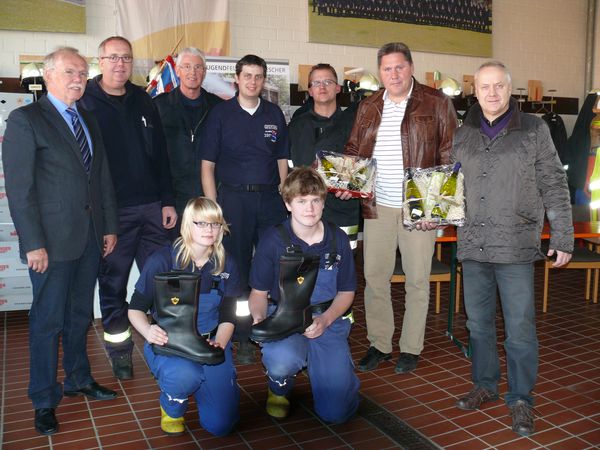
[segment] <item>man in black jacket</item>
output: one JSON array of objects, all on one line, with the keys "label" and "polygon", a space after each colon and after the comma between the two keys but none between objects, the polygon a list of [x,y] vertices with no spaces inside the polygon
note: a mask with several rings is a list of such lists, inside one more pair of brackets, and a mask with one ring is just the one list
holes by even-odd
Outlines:
[{"label": "man in black jacket", "polygon": [[177,219],[174,204],[166,145],[159,114],[149,95],[129,81],[132,71],[133,56],[131,44],[124,37],[115,36],[105,39],[99,46],[100,67],[102,74],[89,81],[85,94],[80,103],[94,115],[100,126],[115,189],[118,207],[119,225],[118,243],[113,253],[102,260],[98,279],[105,343],[112,362],[114,375],[120,379],[133,378],[133,368],[131,359],[133,344],[127,313],[126,289],[130,270],[134,260],[141,271],[146,260],[154,251],[170,243],[169,230],[175,226]]},{"label": "man in black jacket", "polygon": [[[180,218],[188,200],[203,195],[200,177],[201,162],[200,155],[200,133],[211,108],[223,100],[217,96],[208,92],[201,87],[206,74],[206,65],[204,53],[195,47],[182,49],[176,60],[176,73],[180,80],[180,86],[173,90],[155,97],[154,102],[159,112],[165,135],[175,198],[176,212]],[[172,236],[179,236],[179,224],[172,230]]]},{"label": "man in black jacket", "polygon": [[[341,88],[337,81],[337,74],[335,70],[330,64],[322,63],[312,66],[309,76],[309,94],[313,100],[311,109],[293,117],[289,125],[290,147],[290,154],[294,166],[311,166],[316,158],[316,154],[320,149],[342,153],[352,127],[357,105],[355,104],[343,111],[337,104],[337,96]],[[355,199],[346,201],[338,199],[332,194],[328,192],[323,215],[324,220],[330,221],[341,228],[349,235],[352,249],[356,249],[359,223],[359,200]]]}]

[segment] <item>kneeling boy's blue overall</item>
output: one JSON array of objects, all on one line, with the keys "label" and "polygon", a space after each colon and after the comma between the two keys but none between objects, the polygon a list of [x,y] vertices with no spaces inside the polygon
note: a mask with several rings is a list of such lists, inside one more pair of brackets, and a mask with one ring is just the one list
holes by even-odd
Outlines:
[{"label": "kneeling boy's blue overall", "polygon": [[[345,422],[355,413],[359,402],[358,394],[359,381],[355,373],[348,343],[348,338],[351,327],[351,317],[343,316],[334,321],[319,337],[312,339],[298,333],[278,341],[261,343],[264,364],[269,380],[269,387],[275,395],[287,395],[293,387],[295,376],[302,368],[307,367],[313,395],[315,412],[325,421],[336,423]],[[304,253],[317,253],[321,255],[321,262],[315,288],[311,297],[311,304],[315,305],[326,302],[334,298],[338,291],[355,291],[356,283],[353,258],[347,237],[338,227],[325,225],[325,236],[321,243],[309,246],[293,235],[288,219],[283,225],[290,236],[293,243],[301,248]],[[286,245],[275,231],[265,237],[257,250],[253,264],[251,278],[251,287],[261,290],[270,290],[274,301],[278,300],[278,291],[273,285],[279,278],[278,257],[286,252]],[[271,276],[262,276],[258,271],[270,270]],[[269,305],[269,314],[274,311],[276,305]],[[271,264],[270,268],[265,264]]]}]

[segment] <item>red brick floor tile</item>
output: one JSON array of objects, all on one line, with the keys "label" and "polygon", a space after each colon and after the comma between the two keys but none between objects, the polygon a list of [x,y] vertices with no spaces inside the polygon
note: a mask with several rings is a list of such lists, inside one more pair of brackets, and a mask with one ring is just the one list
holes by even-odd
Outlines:
[{"label": "red brick floor tile", "polygon": [[374,439],[370,441],[361,443],[356,443],[358,444],[352,446],[353,449],[358,450],[372,450],[376,449],[380,450],[387,449],[397,449],[398,445],[392,440],[386,436],[382,436],[382,437]]},{"label": "red brick floor tile", "polygon": [[532,434],[531,439],[543,445],[550,445],[563,440],[572,436],[566,432],[559,428],[552,428],[544,431],[537,431],[533,436]]},{"label": "red brick floor tile", "polygon": [[144,441],[132,441],[125,443],[107,444],[103,445],[102,449],[113,450],[146,450],[150,448],[149,444]]},{"label": "red brick floor tile", "polygon": [[468,432],[477,437],[483,436],[498,431],[506,429],[506,425],[496,420],[492,419],[469,426],[465,428]]},{"label": "red brick floor tile", "polygon": [[85,439],[68,441],[66,442],[60,442],[55,439],[59,435],[55,435],[52,439],[54,447],[60,450],[79,450],[83,449],[90,450],[99,449],[99,443],[96,437]]},{"label": "red brick floor tile", "polygon": [[442,447],[446,450],[479,450],[488,449],[489,447],[487,444],[478,439],[474,438],[454,444]]},{"label": "red brick floor tile", "polygon": [[536,443],[527,438],[521,438],[515,434],[515,439],[509,442],[495,446],[494,449],[497,450],[523,450],[538,449],[540,445]]},{"label": "red brick floor tile", "polygon": [[590,444],[576,437],[566,438],[568,439],[546,446],[550,450],[577,450],[590,449]]},{"label": "red brick floor tile", "polygon": [[[446,448],[451,445],[473,440],[474,443],[477,442],[473,435],[463,430],[457,430],[452,427],[452,431],[432,437],[431,440],[442,448]],[[482,441],[477,441],[480,443]]]},{"label": "red brick floor tile", "polygon": [[343,433],[337,433],[347,443],[352,445],[363,442],[367,442],[379,438],[384,434],[382,432],[374,428],[367,428],[359,430]]},{"label": "red brick floor tile", "polygon": [[513,441],[519,437],[509,428],[501,430],[485,435],[476,436],[489,445],[493,447],[498,447],[503,444]]},{"label": "red brick floor tile", "polygon": [[585,441],[590,443],[592,445],[598,447],[600,447],[600,428],[596,428],[586,433],[584,433],[578,436],[581,439]]},{"label": "red brick floor tile", "polygon": [[335,449],[336,448],[349,448],[345,442],[338,437],[334,436],[331,436],[319,439],[310,441],[306,441],[299,443],[299,444],[302,449],[309,450]]},{"label": "red brick floor tile", "polygon": [[50,438],[38,435],[37,437],[25,438],[17,440],[3,440],[3,450],[18,450],[40,448],[49,448],[49,439]]},{"label": "red brick floor tile", "polygon": [[144,438],[141,432],[137,430],[131,430],[124,433],[112,434],[100,435],[100,438],[102,446],[106,446],[118,444],[129,444],[134,442],[143,440]]}]

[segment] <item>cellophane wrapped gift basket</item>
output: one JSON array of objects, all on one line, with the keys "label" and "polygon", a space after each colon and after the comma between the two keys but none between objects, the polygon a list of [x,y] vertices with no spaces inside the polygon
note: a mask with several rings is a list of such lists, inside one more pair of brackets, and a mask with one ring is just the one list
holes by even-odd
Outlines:
[{"label": "cellophane wrapped gift basket", "polygon": [[463,226],[465,221],[464,200],[464,177],[459,163],[448,165],[442,165],[424,169],[418,168],[406,168],[404,180],[404,207],[403,221],[405,228],[412,229],[422,222],[436,222],[442,225],[450,225]]},{"label": "cellophane wrapped gift basket", "polygon": [[328,191],[333,192],[350,192],[353,198],[372,198],[375,184],[376,172],[376,160],[372,158],[364,158],[355,156],[351,156],[329,151],[322,150],[317,153],[317,165],[316,169],[325,181]]}]

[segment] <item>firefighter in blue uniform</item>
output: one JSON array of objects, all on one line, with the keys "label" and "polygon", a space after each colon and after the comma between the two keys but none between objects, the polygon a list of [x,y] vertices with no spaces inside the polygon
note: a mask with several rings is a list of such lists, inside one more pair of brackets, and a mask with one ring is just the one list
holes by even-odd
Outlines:
[{"label": "firefighter in blue uniform", "polygon": [[[222,244],[223,234],[228,231],[221,209],[216,203],[202,196],[189,201],[184,211],[181,226],[181,236],[173,245],[156,251],[147,262],[136,285],[128,313],[130,322],[146,340],[144,347],[144,355],[152,373],[157,378],[160,389],[161,429],[172,436],[184,433],[184,414],[188,405],[188,396],[194,395],[200,414],[200,424],[207,431],[218,436],[224,436],[230,432],[239,419],[239,389],[233,360],[230,340],[234,330],[235,314],[235,299],[240,294],[239,275],[235,261],[227,256]],[[153,345],[163,346],[169,342],[168,334],[156,324],[150,324],[146,312],[151,309],[156,314],[154,275],[171,271],[182,271],[200,274],[200,288],[197,323],[198,333],[208,337],[210,344],[224,349],[225,361],[215,365],[203,364],[184,357],[159,354],[153,350]]]},{"label": "firefighter in blue uniform", "polygon": [[[236,261],[240,270],[241,285],[244,290],[248,285],[248,276],[254,248],[265,229],[284,220],[287,214],[279,192],[280,185],[287,175],[289,150],[287,127],[283,113],[278,106],[259,97],[266,81],[267,66],[263,59],[254,55],[246,55],[237,62],[235,79],[238,89],[236,96],[215,106],[210,113],[202,133],[201,176],[204,195],[220,204],[231,232],[224,240],[225,248]],[[239,335],[241,347],[248,342],[246,337]],[[237,333],[243,328],[238,326]]]},{"label": "firefighter in blue uniform", "polygon": [[321,220],[327,190],[321,177],[312,169],[304,167],[293,170],[282,186],[282,196],[291,215],[283,224],[266,232],[258,245],[254,258],[250,276],[251,292],[249,300],[250,310],[255,324],[259,324],[275,309],[275,305],[280,299],[279,284],[280,258],[292,248],[299,249],[305,254],[319,254],[320,260],[316,284],[310,298],[312,313],[312,323],[302,333],[295,333],[281,340],[261,343],[262,360],[267,372],[268,384],[267,413],[276,418],[288,417],[290,405],[288,397],[292,389],[295,376],[303,367],[307,367],[313,394],[315,411],[325,421],[339,423],[347,421],[356,411],[359,401],[358,395],[359,381],[355,373],[347,338],[351,328],[352,316],[350,311],[356,288],[356,275],[353,256],[347,235],[337,227]]}]

